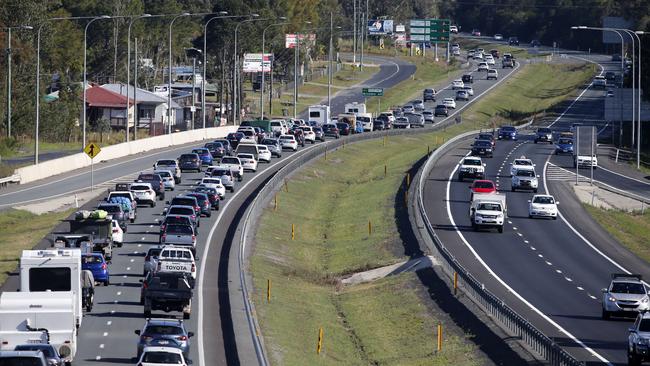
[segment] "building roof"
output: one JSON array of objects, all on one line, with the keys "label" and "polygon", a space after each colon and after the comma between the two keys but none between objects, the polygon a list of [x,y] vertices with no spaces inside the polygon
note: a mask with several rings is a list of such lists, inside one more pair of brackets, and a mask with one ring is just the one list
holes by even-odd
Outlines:
[{"label": "building roof", "polygon": [[[127,103],[127,99],[126,97],[99,86],[93,86],[88,88],[86,92],[86,101],[89,107],[114,108],[125,108]],[[129,105],[133,105],[133,100],[129,98]]]},{"label": "building roof", "polygon": [[[167,103],[167,99],[153,93],[144,89],[137,88],[136,102],[139,104],[158,104]],[[126,97],[127,88],[126,84],[120,84],[105,84],[100,87],[121,95]],[[129,97],[133,99],[134,93],[134,86],[129,86]],[[172,108],[177,109],[183,108],[177,103],[172,100]]]}]

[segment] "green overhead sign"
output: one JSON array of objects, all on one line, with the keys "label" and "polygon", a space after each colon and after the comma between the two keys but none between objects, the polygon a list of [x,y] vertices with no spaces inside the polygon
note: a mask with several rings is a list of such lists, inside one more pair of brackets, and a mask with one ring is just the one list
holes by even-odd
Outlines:
[{"label": "green overhead sign", "polygon": [[383,96],[383,88],[362,88],[362,95],[366,97],[375,96]]},{"label": "green overhead sign", "polygon": [[422,42],[445,43],[449,42],[450,38],[450,29],[451,21],[448,19],[429,19],[419,20],[410,20],[410,28],[409,33],[411,42]]}]

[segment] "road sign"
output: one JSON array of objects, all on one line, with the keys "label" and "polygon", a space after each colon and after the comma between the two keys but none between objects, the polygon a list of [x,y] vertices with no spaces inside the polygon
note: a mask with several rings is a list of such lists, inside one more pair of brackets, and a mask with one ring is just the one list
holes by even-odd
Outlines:
[{"label": "road sign", "polygon": [[92,159],[97,156],[100,152],[101,151],[100,147],[96,144],[92,142],[88,144],[87,144],[85,148],[84,147],[84,152]]},{"label": "road sign", "polygon": [[382,88],[362,88],[362,95],[366,97],[375,96],[383,96],[384,89]]},{"label": "road sign", "polygon": [[445,43],[449,42],[449,38],[451,21],[447,19],[427,19],[423,20],[411,20],[409,24],[410,26],[409,32],[411,41],[421,43],[426,42],[441,43]]}]

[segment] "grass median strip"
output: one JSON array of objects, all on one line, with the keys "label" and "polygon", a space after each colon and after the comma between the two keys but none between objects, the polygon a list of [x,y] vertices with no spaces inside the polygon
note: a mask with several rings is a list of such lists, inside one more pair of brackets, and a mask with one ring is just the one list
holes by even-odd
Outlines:
[{"label": "grass median strip", "polygon": [[585,208],[596,222],[605,229],[620,243],[629,250],[650,264],[650,243],[648,239],[650,236],[650,212],[627,212],[619,210],[598,208],[590,205],[584,204]]}]

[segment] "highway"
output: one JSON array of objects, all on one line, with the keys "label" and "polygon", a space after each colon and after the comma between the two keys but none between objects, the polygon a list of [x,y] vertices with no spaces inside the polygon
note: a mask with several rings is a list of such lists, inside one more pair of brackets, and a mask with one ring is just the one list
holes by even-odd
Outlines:
[{"label": "highway", "polygon": [[[519,141],[498,141],[493,158],[483,159],[487,163],[486,176],[497,183],[499,190],[507,197],[509,217],[503,234],[485,231],[477,232],[472,230],[468,215],[469,205],[469,184],[456,181],[457,165],[468,152],[471,140],[465,140],[440,159],[426,181],[423,202],[437,234],[463,266],[483,282],[485,286],[580,360],[588,362],[619,364],[626,363],[625,345],[629,320],[601,320],[601,289],[608,286],[611,273],[627,271],[649,275],[650,271],[645,264],[621,248],[612,238],[593,222],[567,189],[569,183],[560,179],[551,181],[547,187],[544,166],[548,160],[562,166],[571,157],[554,157],[554,144],[533,144],[531,131],[520,136]],[[528,219],[528,201],[534,193],[522,192],[510,192],[510,164],[513,159],[523,155],[532,159],[540,176],[540,193],[548,189],[557,196],[563,217],[557,220]],[[553,127],[573,124],[568,116],[579,118],[594,106],[578,101],[566,113]],[[596,99],[605,93],[588,90],[582,95],[592,103],[599,103]],[[597,178],[607,181],[608,175],[602,174]]]}]

